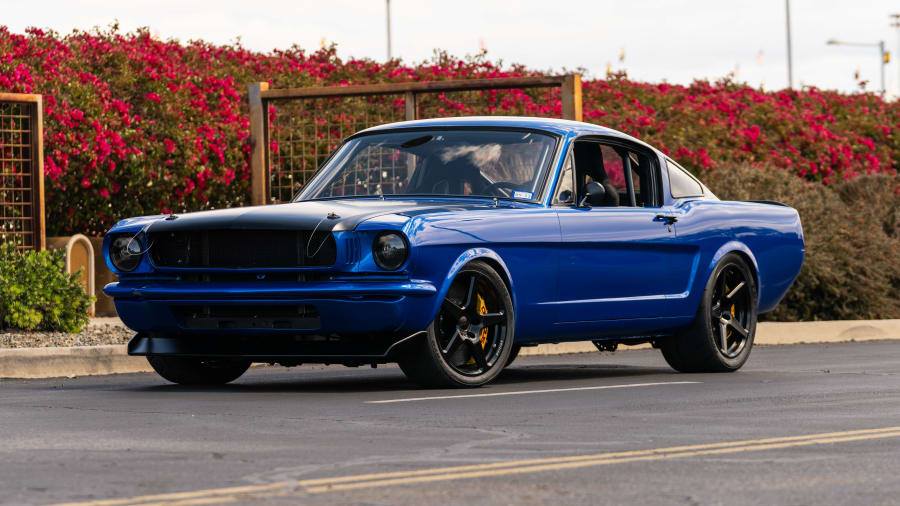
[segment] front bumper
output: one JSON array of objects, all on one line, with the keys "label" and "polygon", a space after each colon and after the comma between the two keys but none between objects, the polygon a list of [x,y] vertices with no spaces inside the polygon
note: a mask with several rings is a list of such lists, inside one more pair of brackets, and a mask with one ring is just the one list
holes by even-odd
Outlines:
[{"label": "front bumper", "polygon": [[[418,280],[227,283],[197,283],[144,280],[126,280],[107,285],[103,291],[113,298],[120,317],[125,325],[144,336],[156,338],[200,337],[207,336],[229,337],[276,336],[283,337],[319,335],[324,336],[358,336],[362,335],[404,337],[424,329],[433,318],[437,289],[431,282]],[[285,320],[270,315],[280,308],[298,308],[305,308],[316,318]],[[204,311],[206,318],[198,325],[197,311]],[[240,316],[228,317],[230,312]]]}]

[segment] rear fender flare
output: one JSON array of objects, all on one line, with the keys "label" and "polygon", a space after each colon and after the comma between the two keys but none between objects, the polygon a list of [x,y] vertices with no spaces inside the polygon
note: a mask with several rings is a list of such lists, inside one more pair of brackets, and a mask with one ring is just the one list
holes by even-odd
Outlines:
[{"label": "rear fender flare", "polygon": [[722,258],[729,253],[739,253],[748,260],[755,279],[757,291],[757,303],[760,303],[762,288],[760,282],[759,266],[755,257],[749,247],[741,241],[733,240],[722,245],[714,254],[698,282],[695,286],[700,287],[705,287],[707,281]]}]

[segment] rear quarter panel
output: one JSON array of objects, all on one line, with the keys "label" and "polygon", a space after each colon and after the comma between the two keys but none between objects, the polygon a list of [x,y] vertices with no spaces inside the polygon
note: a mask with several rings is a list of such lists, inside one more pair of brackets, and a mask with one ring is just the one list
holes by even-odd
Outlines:
[{"label": "rear quarter panel", "polygon": [[690,261],[675,262],[690,268],[689,283],[681,297],[672,303],[679,316],[691,316],[695,314],[707,281],[716,265],[723,256],[731,252],[742,254],[749,262],[757,277],[759,313],[773,310],[799,274],[805,254],[801,222],[797,211],[787,206],[762,203],[704,200],[683,202],[675,207],[680,218],[675,231],[684,248],[679,254],[690,256]]}]

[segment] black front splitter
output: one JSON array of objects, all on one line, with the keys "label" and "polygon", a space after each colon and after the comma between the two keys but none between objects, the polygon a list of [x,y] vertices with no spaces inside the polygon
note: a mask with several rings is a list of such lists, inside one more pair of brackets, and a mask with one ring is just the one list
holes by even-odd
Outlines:
[{"label": "black front splitter", "polygon": [[358,364],[391,362],[404,344],[426,333],[421,331],[407,336],[380,338],[322,338],[318,340],[308,337],[298,340],[292,338],[276,337],[189,336],[167,337],[150,336],[139,333],[128,342],[128,354],[134,356],[152,356],[242,358],[255,362],[326,363],[337,363]]}]

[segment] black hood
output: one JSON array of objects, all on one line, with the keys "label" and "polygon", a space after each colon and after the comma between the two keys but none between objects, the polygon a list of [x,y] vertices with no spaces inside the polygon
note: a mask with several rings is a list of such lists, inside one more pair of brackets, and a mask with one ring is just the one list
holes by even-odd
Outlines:
[{"label": "black hood", "polygon": [[334,231],[351,230],[364,221],[381,215],[396,214],[411,216],[425,213],[490,208],[494,206],[483,201],[458,201],[452,202],[428,200],[361,199],[350,199],[308,201],[275,205],[247,207],[199,212],[178,215],[175,219],[161,220],[153,223],[150,230],[156,232],[207,229],[230,229],[305,230]]}]

